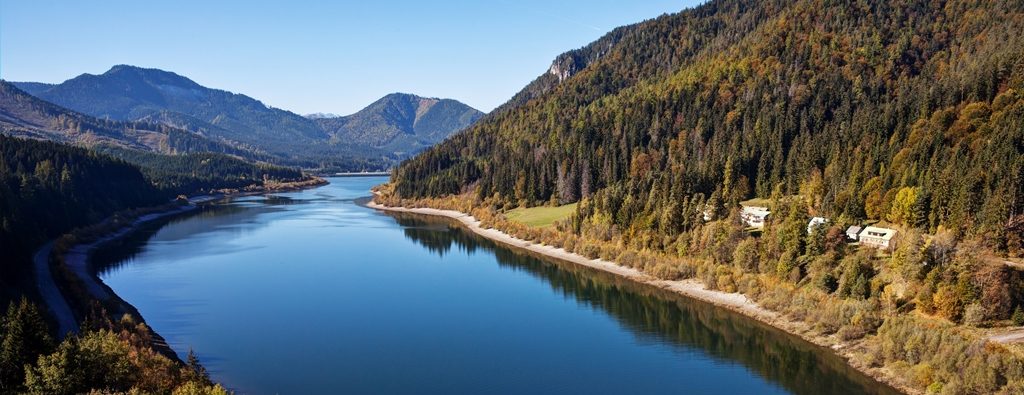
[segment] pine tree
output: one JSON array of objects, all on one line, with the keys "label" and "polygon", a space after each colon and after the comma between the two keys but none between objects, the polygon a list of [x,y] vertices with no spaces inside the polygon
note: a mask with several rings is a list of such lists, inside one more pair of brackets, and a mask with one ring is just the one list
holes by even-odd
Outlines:
[{"label": "pine tree", "polygon": [[23,384],[26,364],[34,363],[38,355],[50,352],[53,347],[53,341],[43,317],[33,304],[23,297],[17,304],[11,303],[1,325],[0,341],[0,392],[14,392]]}]

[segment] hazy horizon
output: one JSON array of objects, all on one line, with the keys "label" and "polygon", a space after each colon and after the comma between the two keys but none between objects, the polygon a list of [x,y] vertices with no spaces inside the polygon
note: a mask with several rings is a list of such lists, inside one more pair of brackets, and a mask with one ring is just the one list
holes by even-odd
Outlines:
[{"label": "hazy horizon", "polygon": [[387,94],[397,92],[458,100],[488,113],[546,70],[556,55],[591,42],[616,27],[637,22],[698,5],[700,1],[576,1],[553,4],[532,1],[478,4],[469,2],[424,3],[401,1],[384,4],[331,4],[260,2],[206,4],[194,1],[158,5],[116,1],[100,4],[47,1],[0,4],[0,78],[10,81],[58,83],[85,73],[101,74],[119,63],[174,72],[205,86],[248,95],[268,105],[302,114],[318,113],[351,114]]}]

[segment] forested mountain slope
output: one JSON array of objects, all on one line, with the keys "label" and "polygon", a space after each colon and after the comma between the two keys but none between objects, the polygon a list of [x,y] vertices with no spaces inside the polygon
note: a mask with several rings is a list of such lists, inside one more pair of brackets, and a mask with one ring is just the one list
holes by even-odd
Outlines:
[{"label": "forested mountain slope", "polygon": [[1006,226],[1024,210],[1024,89],[1024,4],[1019,2],[923,1],[869,1],[861,2],[716,0],[696,8],[614,31],[605,53],[546,92],[493,116],[399,167],[394,180],[400,197],[440,196],[475,186],[478,197],[496,196],[514,204],[535,205],[550,201],[571,202],[589,197],[589,204],[581,206],[580,219],[669,236],[695,227],[705,204],[720,205],[756,196],[802,195],[812,213],[853,218],[883,218],[902,188],[913,189],[913,214],[896,222],[926,230],[942,228],[986,236],[998,248],[1007,248]]},{"label": "forested mountain slope", "polygon": [[382,98],[356,113],[348,116],[316,118],[315,122],[336,140],[347,141],[363,146],[368,146],[401,155],[411,154],[442,141],[450,135],[463,129],[477,121],[484,113],[455,100],[449,99],[426,98],[410,94],[394,93]]},{"label": "forested mountain slope", "polygon": [[[50,142],[9,137],[0,133],[0,250],[5,251],[0,273],[5,281],[0,285],[5,292],[24,288],[12,283],[25,278],[29,254],[44,241],[79,227],[96,223],[116,212],[128,209],[165,204],[179,194],[205,193],[215,189],[238,188],[263,185],[266,180],[281,182],[304,180],[306,176],[300,170],[261,164],[253,164],[231,156],[213,153],[166,155],[108,146],[98,147],[102,152]],[[0,295],[0,300],[5,300],[10,295]]]},{"label": "forested mountain slope", "polygon": [[167,71],[118,64],[101,75],[83,74],[59,84],[20,82],[14,84],[43,100],[102,119],[156,123],[194,132],[210,140],[241,150],[257,153],[276,163],[328,170],[381,170],[469,125],[482,115],[476,110],[451,99],[431,99],[399,94],[388,95],[358,113],[345,117],[314,119],[272,107],[245,95],[205,87],[183,76]]},{"label": "forested mountain slope", "polygon": [[[741,293],[778,316],[795,333],[836,350],[860,369],[910,392],[953,394],[1024,392],[1024,344],[1002,344],[997,335],[1024,326],[1024,274],[1013,260],[1024,256],[1024,27],[1024,2],[931,1],[713,0],[701,6],[615,30],[597,43],[558,58],[551,69],[509,102],[473,126],[397,167],[390,183],[378,189],[378,201],[392,205],[443,207],[470,213],[488,227],[594,259],[602,258],[665,280],[697,279],[708,289]],[[528,226],[509,214],[513,207],[579,203],[573,215],[550,226]],[[889,226],[897,232],[890,245],[879,249],[848,242],[847,226]],[[760,229],[750,228],[741,217],[740,203],[752,197],[771,212]],[[564,74],[560,61],[584,53],[580,68]],[[813,215],[828,218],[821,227],[808,225]]]},{"label": "forested mountain slope", "polygon": [[[13,281],[25,274],[27,257],[41,242],[74,228],[94,223],[119,210],[165,203],[170,198],[148,182],[139,169],[125,162],[82,149],[54,143],[13,138],[0,135],[0,250],[4,251],[3,264],[0,268],[1,278]],[[5,281],[3,288],[7,291],[17,289]]]},{"label": "forested mountain slope", "polygon": [[184,130],[152,122],[124,122],[99,119],[69,110],[29,95],[9,82],[0,80],[0,131],[4,134],[90,146],[105,145],[163,153],[196,152],[220,152],[257,159],[262,157],[252,152],[212,141],[200,135]]},{"label": "forested mountain slope", "polygon": [[148,69],[118,64],[101,75],[84,74],[61,83],[49,86],[35,85],[29,88],[35,96],[58,105],[103,119],[131,121],[149,117],[162,112],[178,113],[220,127],[210,131],[214,137],[258,147],[265,151],[280,155],[292,154],[286,147],[326,139],[326,135],[315,124],[296,114],[269,107],[250,97],[225,91],[207,88],[177,74],[156,69]]}]

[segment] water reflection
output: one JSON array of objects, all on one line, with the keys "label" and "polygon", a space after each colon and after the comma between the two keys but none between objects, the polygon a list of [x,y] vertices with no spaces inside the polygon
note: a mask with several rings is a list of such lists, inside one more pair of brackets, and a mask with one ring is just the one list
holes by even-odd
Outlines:
[{"label": "water reflection", "polygon": [[299,192],[241,198],[146,227],[121,243],[102,249],[94,262],[102,268],[104,281],[139,310],[146,319],[181,355],[194,347],[216,379],[242,392],[271,393],[666,393],[888,393],[892,392],[858,374],[831,353],[738,315],[611,275],[495,246],[444,219],[412,215],[386,214],[358,206],[369,188],[385,179],[333,179],[331,185]]},{"label": "water reflection", "polygon": [[195,242],[207,239],[199,236],[210,233],[227,233],[236,236],[252,232],[269,224],[256,219],[266,214],[284,211],[283,205],[297,204],[294,200],[286,198],[267,198],[247,197],[243,200],[227,201],[221,203],[202,206],[194,211],[145,223],[136,231],[123,238],[106,243],[94,252],[93,263],[102,279],[111,271],[123,266],[137,264],[136,257],[151,246],[150,241],[157,232],[161,232],[160,243],[167,244],[189,243],[189,248],[180,249],[182,257],[200,254],[225,254],[240,251],[227,244]]},{"label": "water reflection", "polygon": [[530,252],[505,248],[463,229],[452,220],[401,213],[389,213],[402,227],[406,237],[440,256],[448,254],[454,247],[469,254],[482,249],[495,255],[499,265],[528,273],[550,285],[552,289],[581,303],[607,312],[642,341],[674,344],[685,351],[698,350],[722,360],[742,363],[762,377],[779,384],[793,393],[804,394],[899,394],[894,389],[876,382],[849,367],[841,358],[824,349],[738,314],[684,297],[672,292],[640,284],[603,272],[566,262],[539,258]]}]

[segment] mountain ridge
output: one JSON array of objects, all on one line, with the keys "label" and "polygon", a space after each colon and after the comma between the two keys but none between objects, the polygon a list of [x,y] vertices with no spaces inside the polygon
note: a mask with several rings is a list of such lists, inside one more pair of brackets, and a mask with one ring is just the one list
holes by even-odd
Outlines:
[{"label": "mountain ridge", "polygon": [[402,153],[412,153],[441,141],[475,122],[483,116],[482,112],[453,99],[444,99],[433,97],[425,97],[407,93],[390,93],[357,112],[346,116],[316,119],[317,123],[326,131],[336,136],[352,139],[356,142]]},{"label": "mountain ridge", "polygon": [[[392,97],[386,96],[376,102],[395,103],[376,107],[382,114],[370,114],[368,108],[346,117],[334,118],[307,117],[269,106],[246,95],[202,86],[189,78],[170,71],[126,65],[116,65],[102,74],[82,74],[59,84],[20,82],[13,83],[32,95],[60,106],[102,119],[155,122],[191,130],[213,141],[265,155],[275,163],[313,168],[335,168],[345,170],[385,169],[411,154],[444,138],[478,119],[476,110],[450,99],[435,99],[446,111],[429,111],[435,106],[429,105],[407,125],[408,111]],[[416,135],[417,122],[427,120],[424,135]]]},{"label": "mountain ridge", "polygon": [[106,120],[75,112],[35,97],[7,82],[0,79],[0,131],[10,135],[87,146],[108,145],[151,152],[169,154],[187,152],[208,152],[225,153],[255,160],[262,159],[259,154],[230,146],[179,128],[148,122],[131,122]]}]

